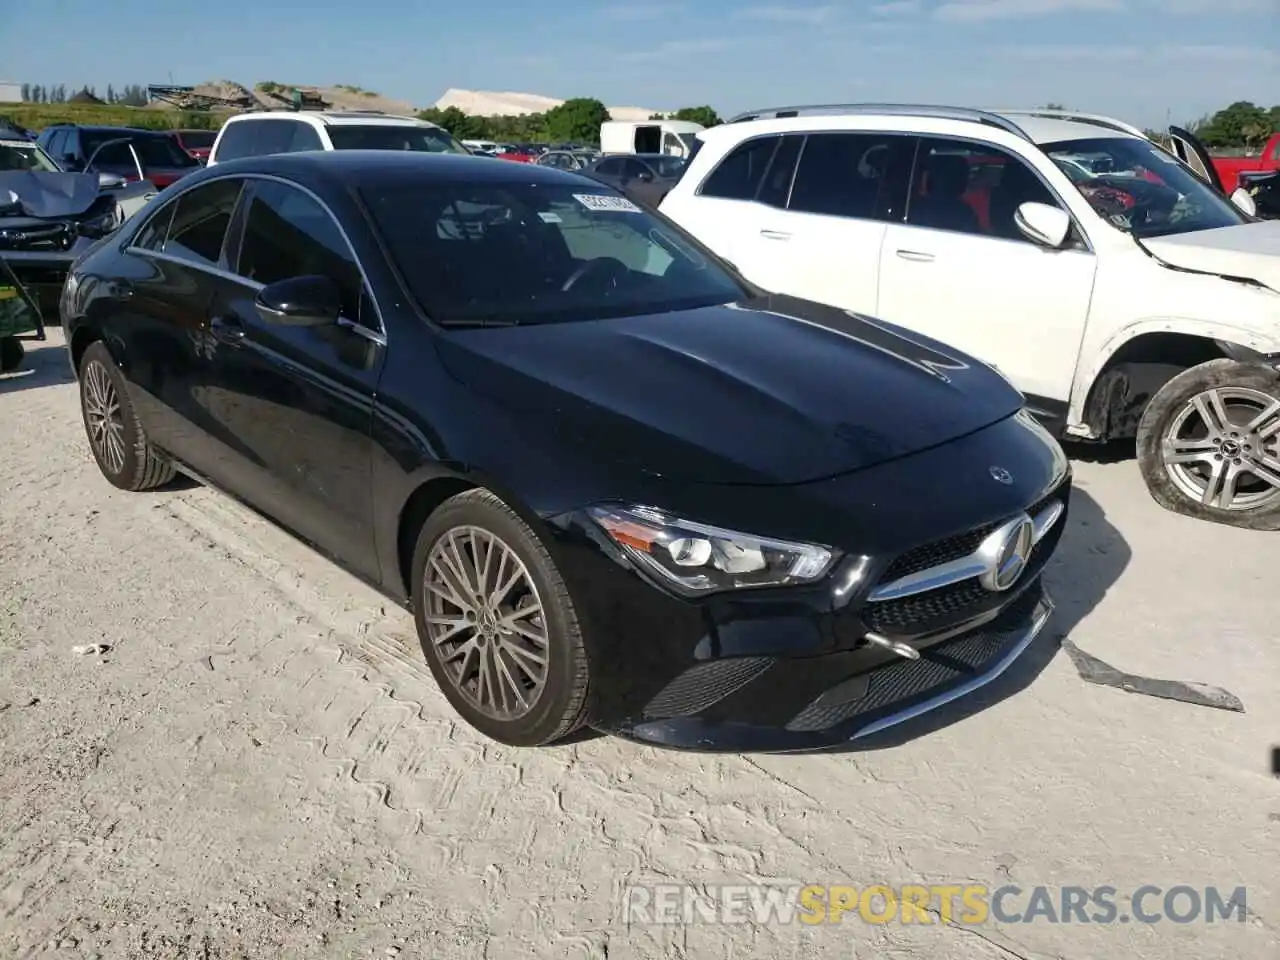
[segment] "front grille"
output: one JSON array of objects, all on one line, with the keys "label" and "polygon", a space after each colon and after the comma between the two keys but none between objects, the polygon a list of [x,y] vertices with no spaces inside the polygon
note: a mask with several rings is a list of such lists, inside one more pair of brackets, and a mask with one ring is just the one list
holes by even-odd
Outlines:
[{"label": "front grille", "polygon": [[36,226],[17,228],[0,228],[0,249],[19,251],[64,251],[70,248],[75,238],[74,232],[65,222],[49,226]]},{"label": "front grille", "polygon": [[820,703],[817,699],[787,724],[787,729],[795,731],[820,731],[853,719],[904,708],[912,702],[989,671],[1023,636],[1029,619],[1043,595],[1037,587],[1026,591],[993,622],[978,630],[924,649],[918,661],[896,660],[868,673],[868,686],[863,696],[841,703]]},{"label": "front grille", "polygon": [[[955,584],[898,599],[869,603],[863,608],[862,618],[869,631],[887,634],[917,634],[945,628],[949,623],[976,616],[1007,601],[1009,594],[989,591],[982,587],[976,579],[968,579]],[[1023,578],[1024,583],[1037,575],[1057,541],[1058,531],[1054,528],[1031,552]]]},{"label": "front grille", "polygon": [[[929,568],[967,556],[977,548],[985,537],[997,528],[1004,521],[995,521],[915,548],[897,557],[887,569],[877,585],[883,585]],[[1026,509],[1027,513],[1033,517],[1046,507],[1050,502],[1061,497],[1063,491],[1059,486]]]}]

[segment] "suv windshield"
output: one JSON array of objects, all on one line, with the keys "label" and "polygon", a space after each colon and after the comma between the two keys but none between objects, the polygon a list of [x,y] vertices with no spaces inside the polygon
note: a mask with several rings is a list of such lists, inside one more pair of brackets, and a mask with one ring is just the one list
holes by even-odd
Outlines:
[{"label": "suv windshield", "polygon": [[735,278],[701,252],[685,236],[613,191],[584,184],[442,183],[367,189],[361,192],[403,278],[427,315],[443,324],[496,324],[580,321],[688,309],[737,301],[747,293]]},{"label": "suv windshield", "polygon": [[1065,141],[1042,146],[1094,208],[1107,221],[1141,239],[1238,225],[1249,221],[1238,209],[1170,154],[1146,141],[1128,137]]},{"label": "suv windshield", "polygon": [[446,131],[440,128],[403,125],[378,125],[351,124],[343,125],[333,124],[326,129],[335,150],[348,149],[401,150],[422,152],[468,154],[468,150],[464,147]]},{"label": "suv windshield", "polygon": [[179,168],[199,166],[199,162],[185,152],[171,136],[164,134],[135,134],[124,131],[96,131],[92,134],[86,133],[82,136],[87,161],[101,145],[109,143],[95,158],[95,164],[134,167],[133,157],[126,143],[111,143],[116,140],[127,140],[133,147],[144,168]]},{"label": "suv windshield", "polygon": [[60,168],[35,142],[0,139],[0,171],[31,171],[60,172]]}]

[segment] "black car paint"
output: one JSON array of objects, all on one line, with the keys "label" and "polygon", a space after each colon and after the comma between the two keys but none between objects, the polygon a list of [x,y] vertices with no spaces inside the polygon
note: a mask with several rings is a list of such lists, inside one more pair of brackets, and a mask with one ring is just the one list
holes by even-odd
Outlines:
[{"label": "black car paint", "polygon": [[[235,221],[218,267],[198,267],[126,249],[149,218],[140,215],[76,266],[75,292],[62,303],[72,361],[95,339],[103,339],[121,367],[151,438],[190,472],[240,498],[406,606],[408,566],[418,523],[442,499],[473,484],[493,489],[545,539],[578,607],[594,662],[594,723],[603,729],[672,746],[779,749],[814,747],[848,738],[850,723],[817,732],[784,730],[779,722],[843,678],[863,678],[895,656],[864,643],[864,595],[902,552],[1009,517],[1056,490],[1066,499],[1071,475],[1059,449],[1015,415],[1022,398],[995,372],[934,342],[826,307],[743,288],[742,303],[684,313],[572,324],[460,330],[438,328],[414,305],[361,208],[358,186],[413,177],[581,179],[572,174],[466,158],[332,153],[237,160],[193,175],[172,189],[177,196],[213,178],[279,177],[319,196],[343,225],[376,301],[377,322],[365,332],[270,325],[253,310],[256,285],[234,275]],[[845,556],[823,582],[802,588],[746,590],[692,601],[665,591],[624,560],[582,511],[603,501],[657,505],[675,514],[751,534],[835,545]],[[645,707],[693,669],[712,664],[752,670],[766,661],[759,675],[692,716],[652,720]],[[1039,570],[1063,527],[1060,521],[1019,589],[983,598],[988,614],[1038,598]],[[933,640],[957,624],[943,614],[924,625]],[[1008,484],[991,480],[993,465],[1013,474]]]}]

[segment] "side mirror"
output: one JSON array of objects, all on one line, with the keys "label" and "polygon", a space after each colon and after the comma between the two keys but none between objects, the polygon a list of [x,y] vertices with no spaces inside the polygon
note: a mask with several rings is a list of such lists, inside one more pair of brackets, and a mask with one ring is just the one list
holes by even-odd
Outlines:
[{"label": "side mirror", "polygon": [[1050,249],[1060,249],[1066,241],[1071,229],[1071,221],[1069,215],[1057,207],[1037,202],[1028,202],[1020,205],[1015,212],[1014,223],[1021,234],[1034,243]]},{"label": "side mirror", "polygon": [[1231,202],[1240,210],[1250,217],[1257,217],[1257,205],[1252,195],[1245,188],[1241,187],[1234,190],[1230,197]]},{"label": "side mirror", "polygon": [[650,183],[653,179],[653,175],[647,171],[643,171],[637,175],[636,179],[640,182],[645,183]]},{"label": "side mirror", "polygon": [[105,172],[98,172],[98,181],[99,189],[103,191],[108,191],[122,188],[127,182],[125,178],[116,174]]},{"label": "side mirror", "polygon": [[336,324],[341,311],[341,298],[336,285],[329,278],[322,276],[303,276],[280,281],[265,286],[256,296],[255,307],[260,317],[267,323],[290,326],[310,327]]}]

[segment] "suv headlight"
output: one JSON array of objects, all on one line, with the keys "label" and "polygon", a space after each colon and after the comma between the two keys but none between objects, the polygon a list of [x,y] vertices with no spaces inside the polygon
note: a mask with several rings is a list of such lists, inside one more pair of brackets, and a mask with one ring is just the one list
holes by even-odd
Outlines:
[{"label": "suv headlight", "polygon": [[77,229],[80,235],[90,239],[99,239],[113,232],[122,222],[121,210],[119,204],[114,200],[107,210],[78,222]]},{"label": "suv headlight", "polygon": [[628,558],[683,594],[695,595],[734,589],[805,584],[815,582],[827,573],[838,555],[831,547],[770,539],[674,518],[653,507],[598,506],[587,510],[591,517]]}]

